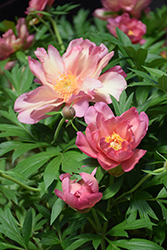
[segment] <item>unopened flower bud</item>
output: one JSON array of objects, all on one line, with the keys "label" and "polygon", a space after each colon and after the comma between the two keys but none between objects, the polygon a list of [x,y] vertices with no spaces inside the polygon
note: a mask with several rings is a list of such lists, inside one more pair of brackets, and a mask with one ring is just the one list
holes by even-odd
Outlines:
[{"label": "unopened flower bud", "polygon": [[70,106],[66,106],[62,109],[62,113],[64,117],[65,118],[69,120],[73,118],[74,118],[74,117],[76,113],[74,108]]}]

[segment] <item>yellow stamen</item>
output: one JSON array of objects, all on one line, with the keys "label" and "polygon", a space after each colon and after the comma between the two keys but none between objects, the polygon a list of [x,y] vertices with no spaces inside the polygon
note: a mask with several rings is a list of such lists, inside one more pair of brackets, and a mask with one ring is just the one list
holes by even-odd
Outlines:
[{"label": "yellow stamen", "polygon": [[66,74],[60,74],[59,78],[55,80],[57,81],[56,82],[53,87],[54,87],[54,89],[63,99],[64,97],[64,101],[68,101],[68,100],[74,92],[75,93],[78,88],[79,81],[78,80],[76,76],[77,75],[73,75],[70,71]]},{"label": "yellow stamen", "polygon": [[134,36],[134,32],[131,30],[129,30],[127,35],[130,36]]},{"label": "yellow stamen", "polygon": [[108,147],[111,147],[115,150],[117,151],[122,148],[122,142],[126,140],[122,138],[121,139],[120,135],[114,132],[113,132],[111,136],[109,136],[105,137],[105,141],[108,143],[110,143],[110,146]]}]

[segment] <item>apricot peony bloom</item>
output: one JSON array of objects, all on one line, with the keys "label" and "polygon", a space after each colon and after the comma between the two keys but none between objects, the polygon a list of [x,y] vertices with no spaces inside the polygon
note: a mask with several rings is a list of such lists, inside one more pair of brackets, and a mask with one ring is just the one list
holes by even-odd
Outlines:
[{"label": "apricot peony bloom", "polygon": [[69,173],[63,174],[60,175],[60,179],[62,182],[62,188],[63,192],[57,189],[55,189],[55,194],[61,199],[65,202],[71,207],[80,211],[85,212],[86,212],[98,202],[102,197],[102,193],[99,192],[98,182],[94,176],[96,172],[96,168],[91,174],[85,173],[80,173],[80,176],[83,178],[77,182],[75,181],[77,180],[70,180],[71,175]]},{"label": "apricot peony bloom", "polygon": [[107,28],[109,29],[110,33],[117,37],[116,31],[116,27],[117,27],[125,33],[130,39],[133,44],[137,44],[138,43],[142,44],[146,41],[143,38],[143,36],[146,32],[146,25],[144,24],[140,21],[134,18],[130,18],[129,14],[127,13],[125,13],[115,18],[109,18],[108,21]]},{"label": "apricot peony bloom", "polygon": [[120,116],[115,117],[108,105],[103,102],[99,102],[94,105],[89,107],[84,116],[85,120],[88,125],[85,132],[85,136],[80,130],[77,134],[76,144],[79,149],[83,152],[89,156],[93,158],[97,158],[100,165],[111,174],[117,176],[121,175],[123,172],[127,172],[133,169],[138,162],[141,157],[146,153],[146,150],[136,149],[140,142],[147,132],[148,126],[149,121],[147,116],[144,112],[138,113],[136,108],[134,106]]},{"label": "apricot peony bloom", "polygon": [[111,103],[110,93],[118,100],[122,91],[126,86],[126,82],[123,76],[118,72],[109,71],[100,75],[101,71],[108,63],[111,58],[114,54],[114,52],[108,53],[108,50],[104,44],[98,46],[94,43],[86,39],[79,38],[71,41],[66,51],[61,58],[56,48],[51,45],[48,46],[48,54],[44,48],[37,48],[35,54],[40,61],[40,62],[29,57],[29,64],[31,72],[38,78],[38,82],[42,85],[36,89],[27,93],[22,94],[16,101],[14,107],[15,111],[19,113],[18,118],[20,122],[32,124],[37,122],[46,117],[45,113],[55,110],[58,111],[64,103],[69,106],[73,106],[76,112],[76,117],[82,117],[89,105],[89,101],[93,102],[102,101],[107,103]]},{"label": "apricot peony bloom", "polygon": [[94,15],[101,19],[107,20],[110,16],[111,17],[121,11],[122,13],[127,12],[132,16],[136,18],[140,18],[142,10],[147,10],[149,5],[152,1],[150,0],[101,0],[102,4],[104,8],[97,9],[94,11]]},{"label": "apricot peony bloom", "polygon": [[50,6],[50,8],[55,0],[32,0],[30,1],[29,2],[29,7],[28,7],[26,12],[24,13],[28,14],[33,11],[43,11],[45,9],[46,5]]},{"label": "apricot peony bloom", "polygon": [[28,29],[27,28],[26,23],[24,18],[19,18],[16,26],[17,34],[17,35],[14,34],[12,29],[10,29],[2,35],[2,39],[0,36],[0,60],[2,60],[6,59],[13,53],[21,49],[25,50],[26,49],[31,46],[31,45],[33,41],[34,35],[29,35]]}]

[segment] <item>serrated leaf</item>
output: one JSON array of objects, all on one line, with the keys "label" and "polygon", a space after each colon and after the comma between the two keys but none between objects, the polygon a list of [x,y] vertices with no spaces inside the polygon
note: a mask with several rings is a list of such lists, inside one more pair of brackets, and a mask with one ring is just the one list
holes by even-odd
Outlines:
[{"label": "serrated leaf", "polygon": [[65,203],[64,201],[58,198],[54,204],[52,208],[51,217],[50,221],[50,225],[52,225],[55,220],[59,215],[64,207]]}]

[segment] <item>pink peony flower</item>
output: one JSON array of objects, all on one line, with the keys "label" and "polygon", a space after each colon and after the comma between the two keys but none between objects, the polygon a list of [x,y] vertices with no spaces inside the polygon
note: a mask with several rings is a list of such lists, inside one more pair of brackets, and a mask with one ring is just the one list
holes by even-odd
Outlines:
[{"label": "pink peony flower", "polygon": [[17,34],[17,36],[14,34],[12,29],[10,29],[2,35],[2,39],[0,36],[0,60],[2,60],[6,59],[13,53],[21,49],[25,50],[26,49],[31,46],[31,45],[33,41],[34,35],[29,35],[28,29],[27,28],[26,23],[24,18],[19,18],[16,26]]},{"label": "pink peony flower", "polygon": [[91,174],[85,173],[80,173],[80,176],[83,178],[77,182],[75,181],[77,180],[70,180],[71,175],[69,173],[63,174],[60,175],[60,179],[62,182],[62,188],[63,192],[57,189],[55,189],[55,194],[61,199],[65,202],[71,207],[78,210],[83,212],[87,211],[97,203],[102,197],[102,193],[99,192],[98,182],[94,176],[96,172],[96,168]]},{"label": "pink peony flower", "polygon": [[110,17],[113,17],[114,13],[114,11],[116,15],[120,10],[122,13],[127,12],[132,16],[138,18],[140,18],[142,10],[147,10],[149,5],[152,1],[150,0],[101,0],[102,4],[104,8],[97,9],[94,11],[94,15],[99,18],[105,20],[106,20]]},{"label": "pink peony flower", "polygon": [[143,36],[146,32],[146,25],[144,24],[140,21],[134,18],[130,18],[129,14],[127,13],[122,14],[122,15],[115,18],[109,18],[108,21],[107,28],[109,29],[110,33],[116,37],[117,37],[116,31],[116,27],[117,27],[125,33],[130,39],[133,44],[137,44],[138,43],[142,44],[146,41],[143,38]]},{"label": "pink peony flower", "polygon": [[99,102],[94,105],[89,107],[84,116],[85,120],[88,125],[85,132],[85,136],[80,130],[77,134],[76,144],[79,149],[89,156],[93,158],[97,158],[100,165],[111,174],[117,176],[121,175],[123,172],[127,172],[133,169],[138,162],[141,157],[146,153],[146,150],[136,149],[140,142],[147,132],[148,126],[149,121],[147,116],[144,112],[138,113],[136,108],[134,106],[120,116],[115,117],[108,105],[102,102]]},{"label": "pink peony flower", "polygon": [[71,41],[67,49],[67,50],[61,58],[56,48],[51,45],[48,46],[48,54],[44,48],[38,48],[35,53],[40,62],[29,57],[29,64],[31,72],[38,78],[38,82],[42,85],[36,89],[27,93],[22,94],[16,101],[14,107],[15,111],[19,113],[18,118],[20,122],[33,124],[46,117],[45,113],[55,110],[58,111],[64,103],[69,106],[73,106],[76,112],[76,117],[82,117],[89,105],[89,101],[93,102],[102,101],[107,103],[111,103],[110,93],[118,100],[122,91],[126,86],[126,82],[123,76],[117,72],[107,72],[100,75],[102,69],[106,66],[115,52],[108,53],[108,50],[104,44],[98,46],[94,43],[86,39],[79,38]]},{"label": "pink peony flower", "polygon": [[34,11],[43,11],[45,9],[46,5],[50,6],[50,8],[55,0],[30,0],[29,3],[29,7],[28,7],[26,12],[24,13],[28,14]]}]

